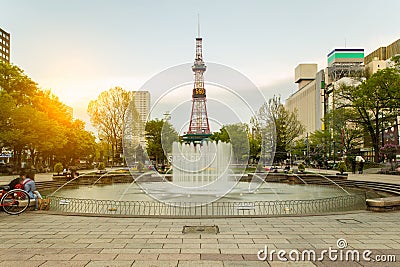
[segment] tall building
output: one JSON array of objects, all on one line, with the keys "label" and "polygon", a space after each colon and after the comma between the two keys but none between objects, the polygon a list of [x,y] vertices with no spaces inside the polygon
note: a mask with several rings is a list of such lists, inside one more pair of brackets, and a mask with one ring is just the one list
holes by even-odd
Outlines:
[{"label": "tall building", "polygon": [[330,52],[327,56],[327,61],[328,67],[324,70],[317,71],[317,64],[299,64],[295,70],[295,81],[298,85],[298,90],[290,96],[285,103],[287,109],[291,111],[297,111],[299,121],[305,126],[306,130],[305,134],[311,133],[317,130],[323,130],[325,127],[323,123],[323,119],[329,110],[333,108],[334,98],[334,89],[342,82],[348,83],[352,81],[343,78],[355,75],[362,75],[364,68],[364,49],[358,48],[338,48]]},{"label": "tall building", "polygon": [[148,118],[150,110],[150,93],[147,91],[133,91],[134,103],[137,111],[138,111],[141,121],[146,122],[146,121]]},{"label": "tall building", "polygon": [[139,125],[138,123],[139,143],[143,145],[141,146],[146,146],[145,131],[145,126],[146,122],[148,119],[150,111],[150,95],[149,91],[133,91],[132,94],[134,101],[135,107],[139,115],[140,121]]},{"label": "tall building", "polygon": [[389,66],[390,62],[390,60],[392,57],[400,54],[400,39],[397,40],[391,44],[385,47],[381,47],[375,50],[369,54],[364,58],[364,62],[366,69],[369,73],[369,74],[373,74],[382,69],[384,69]]},{"label": "tall building", "polygon": [[0,28],[0,61],[10,62],[10,34]]},{"label": "tall building", "polygon": [[323,114],[321,106],[322,99],[321,98],[321,81],[325,75],[323,70],[317,73],[317,64],[299,64],[295,69],[295,81],[298,85],[298,89],[296,92],[289,96],[285,103],[286,107],[289,111],[296,111],[300,122],[306,127],[305,135],[321,129],[322,125],[322,120]]}]

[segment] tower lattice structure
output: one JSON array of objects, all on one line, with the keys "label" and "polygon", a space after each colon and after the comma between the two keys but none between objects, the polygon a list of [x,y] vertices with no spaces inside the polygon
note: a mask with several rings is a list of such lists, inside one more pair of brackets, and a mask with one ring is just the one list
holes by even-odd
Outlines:
[{"label": "tower lattice structure", "polygon": [[190,121],[189,129],[187,133],[184,137],[185,140],[190,141],[199,141],[210,136],[211,135],[206,105],[206,90],[204,87],[204,73],[206,70],[206,66],[203,60],[202,53],[202,38],[197,36],[196,41],[196,55],[194,63],[192,70],[194,73],[195,78],[194,82],[194,86],[192,94],[192,105]]}]

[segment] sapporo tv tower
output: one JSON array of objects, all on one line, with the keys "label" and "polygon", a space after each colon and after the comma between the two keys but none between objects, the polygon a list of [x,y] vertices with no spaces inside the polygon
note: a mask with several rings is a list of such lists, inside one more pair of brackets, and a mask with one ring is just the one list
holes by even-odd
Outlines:
[{"label": "sapporo tv tower", "polygon": [[192,106],[189,129],[186,134],[182,136],[183,140],[187,143],[201,143],[201,141],[211,136],[207,112],[206,103],[206,91],[204,87],[204,73],[206,70],[206,66],[203,60],[202,55],[202,39],[200,36],[200,23],[198,23],[198,36],[196,39],[196,55],[194,63],[192,70],[195,76],[193,92],[192,93]]}]

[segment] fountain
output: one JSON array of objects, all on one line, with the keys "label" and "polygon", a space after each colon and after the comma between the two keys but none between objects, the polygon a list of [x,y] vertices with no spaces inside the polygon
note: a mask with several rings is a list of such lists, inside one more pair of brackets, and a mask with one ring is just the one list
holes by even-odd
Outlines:
[{"label": "fountain", "polygon": [[[141,87],[152,92],[162,92],[150,112],[159,116],[168,110],[161,133],[161,141],[164,154],[170,161],[172,176],[149,170],[142,172],[140,166],[153,164],[146,153],[144,133],[144,122],[139,117],[133,100],[127,111],[123,131],[123,139],[124,157],[127,167],[123,169],[125,178],[114,179],[115,173],[100,174],[93,177],[93,183],[88,186],[80,182],[80,177],[57,190],[51,197],[51,209],[62,212],[132,216],[207,217],[287,215],[311,214],[359,209],[365,207],[365,195],[338,187],[326,187],[303,184],[291,184],[266,182],[268,173],[246,173],[250,148],[247,128],[231,134],[227,128],[229,143],[211,141],[207,139],[211,134],[206,105],[213,103],[216,111],[210,121],[221,127],[227,124],[226,117],[234,121],[244,122],[257,116],[251,106],[265,104],[264,96],[247,77],[232,69],[222,65],[209,63],[210,81],[208,85],[217,98],[206,98],[205,82],[203,76],[206,69],[201,53],[201,38],[196,38],[196,59],[194,65],[184,64],[167,69],[155,76]],[[276,134],[274,120],[265,109],[263,120],[254,122],[261,138],[260,162],[256,169],[263,169],[272,165],[275,153]],[[170,118],[178,119],[190,108],[181,106],[189,103],[193,106],[190,121],[169,123]],[[181,125],[181,134],[183,143],[177,142],[180,138],[172,134],[175,130],[171,125]],[[195,84],[188,90],[183,86],[193,79],[190,69],[195,72]],[[188,94],[192,93],[192,101],[183,100]],[[79,188],[68,188],[73,182]],[[182,128],[189,128],[188,132],[183,132]],[[231,114],[226,113],[229,106]],[[246,94],[238,94],[245,90]],[[241,161],[245,166],[240,165]]]}]

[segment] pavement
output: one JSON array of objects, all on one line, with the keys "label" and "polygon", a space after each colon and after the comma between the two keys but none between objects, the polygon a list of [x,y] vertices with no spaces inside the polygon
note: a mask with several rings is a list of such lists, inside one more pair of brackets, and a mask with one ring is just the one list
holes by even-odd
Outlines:
[{"label": "pavement", "polygon": [[[14,217],[0,212],[0,266],[180,266],[339,266],[344,264],[348,266],[400,266],[394,262],[371,262],[378,257],[390,259],[394,257],[400,262],[400,233],[399,228],[400,212],[374,213],[365,211],[354,213],[318,216],[261,218],[191,219],[129,218],[91,217],[55,215],[30,211]],[[286,254],[282,257],[290,260],[289,255],[295,248],[300,252],[314,250],[317,256],[315,261],[281,261],[272,251],[283,250]],[[186,225],[218,225],[220,233],[198,233],[182,234],[182,228]],[[366,258],[372,261],[347,261],[340,261],[340,254],[344,257],[348,251],[358,251],[360,256],[367,250],[371,250],[371,255]],[[317,261],[322,252],[330,248],[338,250],[330,259],[326,253],[322,261]],[[260,253],[260,261],[257,256],[260,250],[267,251],[268,258],[263,260],[264,252]],[[346,246],[338,246],[338,239]]]},{"label": "pavement", "polygon": [[[42,211],[28,211],[16,217],[0,212],[0,266],[189,266],[367,266],[400,266],[400,211],[378,213],[363,211],[315,216],[251,218],[190,219],[91,217],[52,214]],[[220,233],[196,233],[182,234],[184,225],[199,226],[207,226],[218,225]],[[372,179],[383,182],[396,181],[397,176],[384,175],[382,180],[379,175],[373,174],[354,175],[350,174],[348,179]],[[307,258],[307,252],[315,252],[316,258]],[[49,179],[39,174],[36,180]],[[360,254],[360,260],[353,259],[352,255]],[[387,262],[377,262],[381,259]],[[305,260],[301,260],[304,253]]]}]

